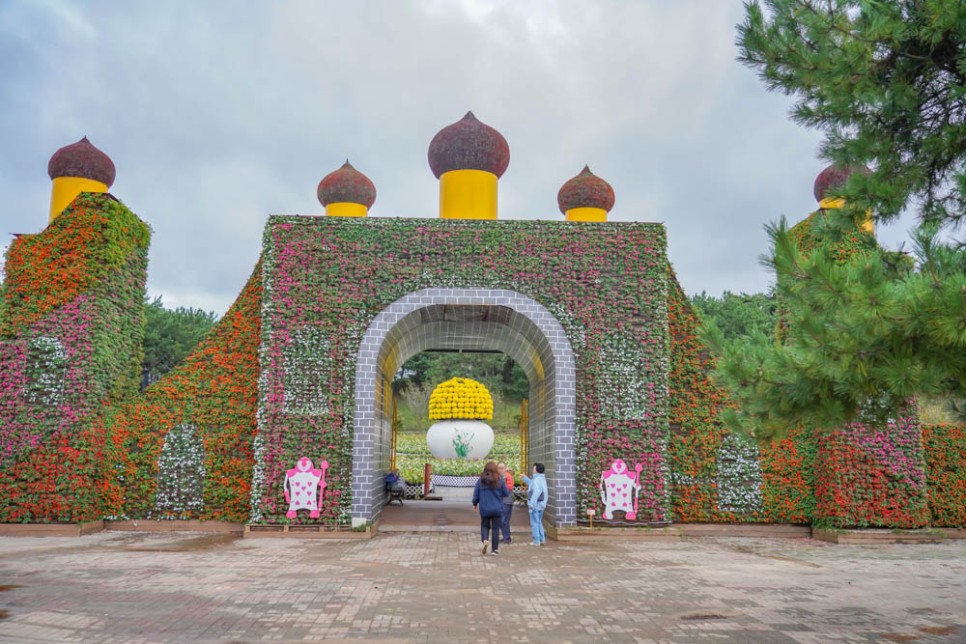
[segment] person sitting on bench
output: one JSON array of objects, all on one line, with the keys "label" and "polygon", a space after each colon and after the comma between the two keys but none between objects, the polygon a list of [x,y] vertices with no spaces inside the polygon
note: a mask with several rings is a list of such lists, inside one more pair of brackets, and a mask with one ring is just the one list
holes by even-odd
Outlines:
[{"label": "person sitting on bench", "polygon": [[399,501],[400,505],[403,505],[403,499],[405,492],[406,483],[397,470],[394,470],[385,475],[385,488],[388,494],[387,506],[395,499]]}]

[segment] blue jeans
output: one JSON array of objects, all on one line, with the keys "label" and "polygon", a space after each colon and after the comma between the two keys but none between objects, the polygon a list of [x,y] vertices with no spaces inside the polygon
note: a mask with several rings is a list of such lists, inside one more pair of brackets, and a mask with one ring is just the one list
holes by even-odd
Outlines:
[{"label": "blue jeans", "polygon": [[511,540],[510,531],[510,524],[513,508],[513,504],[504,503],[501,525],[502,541],[509,544]]},{"label": "blue jeans", "polygon": [[544,509],[538,509],[530,508],[529,513],[532,538],[534,543],[541,544],[545,542],[545,534],[543,524]]}]

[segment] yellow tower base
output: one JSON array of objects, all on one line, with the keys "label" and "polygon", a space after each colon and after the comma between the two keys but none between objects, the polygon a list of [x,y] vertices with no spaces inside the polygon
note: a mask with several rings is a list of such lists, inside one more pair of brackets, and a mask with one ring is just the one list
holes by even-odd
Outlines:
[{"label": "yellow tower base", "polygon": [[[840,198],[824,198],[819,203],[819,207],[823,209],[839,209],[845,206],[845,200]],[[866,217],[861,224],[862,230],[872,235],[875,233],[874,226],[874,222],[870,212],[868,212]]]},{"label": "yellow tower base", "polygon": [[449,219],[484,219],[493,220],[497,219],[497,178],[495,174],[479,170],[454,170],[442,174],[440,178],[440,218]]},{"label": "yellow tower base", "polygon": [[338,202],[331,203],[326,206],[325,212],[327,216],[342,217],[366,217],[368,210],[365,205],[349,202]]},{"label": "yellow tower base", "polygon": [[566,221],[577,222],[607,222],[607,213],[604,209],[591,207],[580,207],[567,210],[565,216]]},{"label": "yellow tower base", "polygon": [[52,180],[51,203],[49,217],[49,223],[62,213],[81,192],[104,193],[108,192],[108,186],[100,181],[77,177],[58,177]]}]

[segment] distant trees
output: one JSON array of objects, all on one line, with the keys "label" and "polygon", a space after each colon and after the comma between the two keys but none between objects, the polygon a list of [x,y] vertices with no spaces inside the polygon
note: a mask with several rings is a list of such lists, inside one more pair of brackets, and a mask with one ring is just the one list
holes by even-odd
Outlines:
[{"label": "distant trees", "polygon": [[471,378],[484,384],[490,392],[508,401],[518,401],[527,397],[529,390],[529,383],[526,375],[512,358],[502,353],[490,353],[422,352],[412,357],[400,368],[393,383],[394,392],[399,393],[410,387],[433,387],[441,382],[453,377],[462,377]]},{"label": "distant trees", "polygon": [[691,297],[691,303],[699,312],[705,323],[714,323],[725,339],[733,339],[758,333],[768,336],[773,334],[778,320],[776,312],[776,302],[773,294],[736,294],[726,291],[719,299],[703,291]]},{"label": "distant trees", "polygon": [[175,309],[165,309],[160,296],[145,302],[144,354],[142,365],[142,390],[159,379],[185,358],[210,331],[216,320],[215,313],[193,308],[179,307]]}]

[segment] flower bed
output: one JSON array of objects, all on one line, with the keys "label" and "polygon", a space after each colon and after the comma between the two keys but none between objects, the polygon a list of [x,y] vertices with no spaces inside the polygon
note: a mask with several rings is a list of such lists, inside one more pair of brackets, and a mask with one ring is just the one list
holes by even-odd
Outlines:
[{"label": "flower bed", "polygon": [[496,434],[493,449],[486,459],[473,460],[457,459],[437,459],[432,456],[426,443],[425,436],[421,434],[397,434],[397,453],[396,462],[402,476],[410,483],[423,480],[424,464],[430,463],[433,475],[468,477],[478,477],[487,461],[491,460],[507,463],[511,470],[516,470],[519,466],[519,435]]}]

